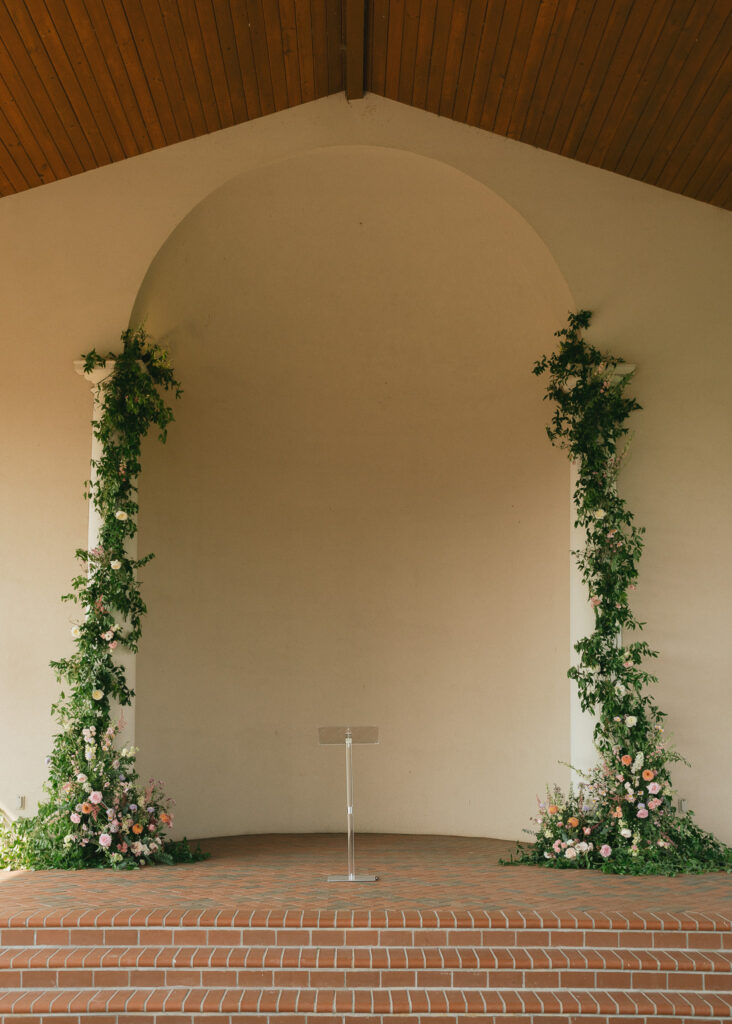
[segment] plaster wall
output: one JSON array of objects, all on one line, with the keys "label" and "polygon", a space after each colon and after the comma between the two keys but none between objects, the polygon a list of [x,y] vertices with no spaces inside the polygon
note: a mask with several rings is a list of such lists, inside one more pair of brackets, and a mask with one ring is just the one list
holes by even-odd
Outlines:
[{"label": "plaster wall", "polygon": [[[578,305],[596,311],[592,339],[638,365],[635,390],[645,410],[635,416],[636,437],[620,483],[648,534],[636,604],[650,643],[660,649],[658,701],[669,712],[668,733],[694,767],[677,769],[674,777],[702,823],[731,841],[729,804],[730,748],[728,741],[730,653],[727,641],[732,549],[727,520],[732,494],[726,294],[732,247],[729,215],[720,210],[372,96],[350,106],[340,95],[0,201],[0,305],[3,310],[2,449],[0,624],[0,804],[12,810],[16,793],[25,793],[31,808],[41,789],[52,729],[47,710],[57,691],[46,663],[68,650],[69,610],[57,602],[75,569],[71,552],[86,541],[86,517],[79,484],[87,476],[91,406],[87,389],[70,366],[81,351],[114,345],[152,260],[178,223],[206,196],[233,177],[325,146],[378,146],[433,158],[483,183],[515,209],[544,241]],[[161,464],[171,467],[196,401],[190,385]],[[144,763],[160,775],[171,765],[175,742],[169,740],[143,752]],[[151,614],[144,644],[155,645],[156,615],[151,594],[163,577],[162,557],[148,583]],[[567,689],[559,699],[565,723],[556,729],[556,758],[564,756],[570,707]],[[563,472],[557,452],[541,456],[555,461],[535,499],[543,501]],[[527,607],[515,645],[535,635],[541,609]],[[537,789],[552,769],[539,759],[520,785]],[[175,695],[169,713],[203,718],[206,699],[190,709]],[[444,830],[458,830],[445,789],[428,799],[445,807]],[[489,452],[496,481],[505,469],[497,443]],[[157,680],[139,675],[138,686],[153,701]],[[485,373],[506,368],[506,356],[492,354]],[[549,337],[528,346],[528,363],[546,349]],[[381,550],[402,542],[406,533],[391,532]],[[190,835],[200,833],[204,818],[185,824]],[[143,648],[139,667],[154,656],[153,646]],[[397,827],[419,829],[419,822],[410,817]],[[484,595],[475,588],[460,599],[472,601]],[[168,312],[160,305],[154,312],[163,324]],[[559,558],[554,533],[549,558]],[[424,533],[419,549],[433,552]],[[322,666],[309,662],[313,680]],[[370,768],[386,750],[375,749]],[[435,722],[447,708],[436,705]]]},{"label": "plaster wall", "polygon": [[514,210],[482,185],[443,164],[393,149],[351,146],[323,149],[248,172],[216,192],[187,217],[153,261],[132,314],[170,347],[187,391],[166,451],[148,446],[140,545],[159,556],[146,573],[150,639],[138,657],[140,687],[137,740],[148,764],[158,759],[178,799],[178,815],[204,833],[339,830],[344,822],[343,749],[318,747],[319,724],[377,724],[381,746],[356,749],[358,827],[369,830],[518,836],[537,785],[569,753],[565,671],[569,574],[566,554],[567,466],[537,440],[543,428],[541,386],[529,372],[532,358],[572,299],[545,245]]}]

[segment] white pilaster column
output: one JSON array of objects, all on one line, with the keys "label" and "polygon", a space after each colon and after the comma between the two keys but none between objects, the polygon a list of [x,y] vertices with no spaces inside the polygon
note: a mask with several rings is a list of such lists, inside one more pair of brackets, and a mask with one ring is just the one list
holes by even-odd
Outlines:
[{"label": "white pilaster column", "polygon": [[[83,360],[74,360],[74,370],[87,381],[91,388],[93,400],[91,454],[92,463],[98,461],[102,453],[102,445],[95,435],[94,427],[101,417],[102,404],[101,399],[105,381],[113,370],[113,362],[108,362],[85,373]],[[112,701],[111,718],[114,723],[122,716],[125,724],[119,735],[119,746],[132,746],[135,741],[135,699],[130,706],[122,707]],[[136,686],[136,657],[134,652],[119,647],[116,659],[124,669],[128,686],[134,690]],[[98,546],[102,520],[92,500],[90,498],[88,513],[88,550]],[[137,536],[127,539],[125,548],[127,556],[133,559],[137,558]],[[90,478],[93,490],[96,483],[96,469],[90,464]]]},{"label": "white pilaster column", "polygon": [[[593,739],[594,728],[597,720],[594,714],[583,711],[580,704],[577,683],[570,679],[570,765],[581,771],[589,771],[598,761]],[[579,666],[579,656],[574,649],[575,644],[594,630],[595,620],[594,611],[588,600],[590,596],[584,583],[574,557],[570,555],[570,662],[573,667]],[[570,467],[570,551],[582,550],[586,543],[585,530],[574,526],[576,512],[573,497],[578,477],[577,466],[571,462]],[[616,380],[634,371],[636,366],[629,364],[619,364],[613,371],[611,377]],[[575,783],[579,781],[576,772],[571,772]]]}]

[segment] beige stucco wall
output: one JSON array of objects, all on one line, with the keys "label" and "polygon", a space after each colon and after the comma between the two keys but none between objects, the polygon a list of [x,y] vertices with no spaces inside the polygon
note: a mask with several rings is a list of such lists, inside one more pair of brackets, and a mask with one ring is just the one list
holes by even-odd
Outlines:
[{"label": "beige stucco wall", "polygon": [[[334,97],[0,201],[0,307],[3,313],[2,477],[1,623],[0,802],[11,809],[15,793],[38,797],[52,728],[47,712],[56,690],[46,662],[68,650],[68,610],[57,601],[74,570],[72,550],[85,542],[86,522],[79,487],[87,472],[89,399],[83,383],[73,373],[70,362],[88,347],[110,345],[126,322],[149,265],[174,228],[200,201],[233,177],[325,147],[377,146],[433,158],[481,182],[509,204],[544,241],[577,304],[596,310],[595,342],[611,347],[639,366],[636,389],[645,411],[636,416],[634,450],[621,483],[649,537],[637,602],[649,642],[661,649],[659,701],[669,713],[668,731],[694,767],[676,769],[679,788],[697,811],[698,821],[732,840],[726,780],[730,777],[727,619],[730,602],[730,432],[725,293],[732,243],[728,213],[371,96],[356,105]],[[162,556],[149,578],[151,613],[139,667],[141,696],[138,735],[146,741],[142,762],[161,775],[181,762],[175,738],[169,735],[153,750],[156,680],[144,675],[145,657],[152,668],[167,628],[163,606],[152,602],[165,580]],[[189,380],[168,451],[150,456],[167,474],[180,463],[185,430],[203,413]],[[465,679],[481,662],[477,620],[447,638]],[[552,467],[533,497],[540,506],[557,485],[561,456],[540,449],[546,444],[539,427],[530,458]],[[440,793],[427,795],[445,814],[430,810],[430,828],[461,829],[451,807],[455,782],[449,775]],[[517,784],[500,780],[519,796],[540,786],[547,771],[543,751]],[[513,645],[543,634],[540,618],[548,609],[528,606]],[[216,787],[191,794],[196,816],[182,826],[191,834],[202,832],[204,801],[217,801]],[[322,677],[324,648],[303,635],[310,680]],[[472,579],[472,591],[460,595],[466,614],[476,617],[481,597],[494,609],[480,579]],[[207,712],[205,699],[190,707],[174,696],[169,715],[199,722]],[[143,291],[140,300],[168,331],[175,311]],[[337,655],[357,649],[353,605],[337,611],[351,631]],[[486,458],[497,480],[507,477],[497,439],[491,438]],[[496,367],[518,374],[518,363],[504,350],[486,361],[486,374]],[[566,700],[556,732],[557,759],[565,754],[569,704]],[[236,829],[269,827],[261,808],[250,816],[248,803]],[[385,746],[363,754],[364,771],[383,772]],[[405,534],[392,525],[378,554],[402,549]],[[276,664],[270,623],[259,623],[256,650],[268,646]],[[151,539],[163,513],[160,493],[147,512]],[[292,796],[289,811],[271,808],[273,826],[289,813],[294,827],[302,827]],[[321,751],[321,774],[315,785],[330,785],[330,752]],[[496,305],[497,324],[517,325],[531,310],[510,316]],[[476,189],[474,207],[501,208],[490,193]],[[354,662],[331,653],[330,680]],[[242,695],[232,686],[240,662],[229,663],[225,697]],[[364,809],[371,823],[386,794],[380,791]],[[384,826],[419,829],[416,813],[405,809],[404,823]],[[473,497],[496,498],[483,479],[476,483]],[[303,797],[311,780],[293,778],[292,792]],[[214,593],[201,594],[201,610],[209,619]],[[275,767],[288,790],[292,763]],[[485,752],[485,778],[495,785],[490,752]],[[313,564],[298,550],[301,578]],[[455,448],[445,447],[443,469],[452,466]],[[415,547],[433,557],[428,534]],[[180,333],[180,369],[184,376],[187,356]],[[389,651],[404,650],[394,629]],[[211,678],[207,671],[198,694],[210,692]],[[279,324],[287,327],[287,307],[276,311]],[[548,340],[524,355],[530,364]],[[325,430],[319,409],[305,411]],[[467,552],[460,551],[463,581],[467,576]],[[437,702],[433,728],[448,706]],[[159,476],[142,481],[152,495]],[[211,516],[216,520],[219,496],[212,495]],[[445,618],[435,613],[436,629],[445,629]],[[415,482],[393,479],[404,492]],[[303,629],[294,606],[289,621]],[[212,458],[223,459],[212,437]],[[252,634],[253,622],[234,624]],[[417,508],[418,489],[406,494]],[[553,533],[549,558],[558,557]],[[435,495],[443,509],[450,495]],[[206,756],[218,751],[215,735]],[[265,192],[267,175],[255,175]],[[245,334],[236,317],[230,327]],[[305,608],[310,625],[316,610]]]},{"label": "beige stucco wall", "polygon": [[567,466],[542,444],[541,386],[529,372],[532,360],[572,299],[545,245],[510,206],[472,179],[437,161],[382,147],[331,147],[249,171],[205,200],[179,227],[151,266],[132,316],[169,345],[188,391],[166,450],[147,448],[140,545],[159,554],[146,574],[150,637],[138,658],[137,739],[147,764],[160,763],[179,799],[178,814],[204,832],[337,830],[344,822],[343,751],[318,747],[319,724],[377,724],[382,745],[358,751],[358,826],[370,830],[518,836],[539,779],[568,757],[565,666],[567,643]]}]

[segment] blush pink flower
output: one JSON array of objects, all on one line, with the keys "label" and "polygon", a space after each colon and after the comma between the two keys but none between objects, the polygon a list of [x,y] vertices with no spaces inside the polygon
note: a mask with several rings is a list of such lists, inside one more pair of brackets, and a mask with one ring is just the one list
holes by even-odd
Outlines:
[{"label": "blush pink flower", "polygon": [[80,813],[74,812],[70,814],[70,820],[75,824],[79,824],[81,821]]},{"label": "blush pink flower", "polygon": [[103,799],[103,794],[99,791],[93,791],[89,797],[89,802],[93,804],[97,805],[101,803]]},{"label": "blush pink flower", "polygon": [[601,602],[601,597],[597,596],[592,596],[590,600],[590,605],[591,603],[592,607],[597,607]]},{"label": "blush pink flower", "polygon": [[106,833],[102,833],[99,837],[99,845],[105,848],[109,848],[112,843],[112,836]]},{"label": "blush pink flower", "polygon": [[640,807],[637,811],[637,817],[643,819],[647,818],[649,813],[648,809],[644,807]]},{"label": "blush pink flower", "polygon": [[660,784],[654,781],[649,784],[647,788],[649,793],[655,796],[655,795],[659,793],[661,788]]},{"label": "blush pink flower", "polygon": [[109,650],[114,650],[117,646],[118,645],[116,640],[108,644]]},{"label": "blush pink flower", "polygon": [[606,859],[611,855],[612,849],[610,845],[605,844],[601,846],[599,853],[602,857]]}]

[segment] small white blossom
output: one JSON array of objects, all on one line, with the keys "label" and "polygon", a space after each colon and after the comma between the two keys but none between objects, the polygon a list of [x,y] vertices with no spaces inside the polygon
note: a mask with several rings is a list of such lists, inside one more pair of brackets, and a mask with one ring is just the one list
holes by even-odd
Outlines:
[{"label": "small white blossom", "polygon": [[110,562],[110,568],[114,570],[119,570],[123,563],[119,560],[115,559]]},{"label": "small white blossom", "polygon": [[74,625],[71,629],[71,635],[75,640],[81,636],[81,630],[78,625]]},{"label": "small white blossom", "polygon": [[637,723],[637,717],[635,716],[629,715],[625,717],[625,725],[629,728],[634,727]]},{"label": "small white blossom", "polygon": [[117,510],[115,513],[115,518],[120,521],[126,521],[128,518],[128,513],[123,510]]}]

